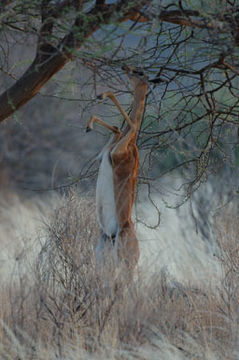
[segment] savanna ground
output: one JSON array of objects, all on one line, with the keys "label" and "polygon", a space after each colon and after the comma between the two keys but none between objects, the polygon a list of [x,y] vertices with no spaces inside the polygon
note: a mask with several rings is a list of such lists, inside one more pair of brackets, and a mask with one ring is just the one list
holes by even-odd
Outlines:
[{"label": "savanna ground", "polygon": [[[168,249],[164,250],[163,234],[156,230],[145,229],[152,238],[144,243],[143,230],[138,229],[141,246],[141,261],[136,271],[133,283],[129,283],[116,272],[99,273],[95,260],[94,249],[98,232],[95,216],[94,202],[91,196],[82,196],[75,190],[71,190],[67,195],[27,199],[17,193],[4,191],[1,195],[1,306],[0,359],[157,359],[238,359],[238,332],[239,296],[238,275],[239,271],[238,242],[238,217],[231,207],[214,217],[214,249],[210,253],[204,248],[198,253],[194,228],[186,221],[190,237],[189,243],[178,231],[178,248],[170,230],[173,221],[176,227],[177,216],[172,213],[167,225],[162,218],[163,226],[167,235]],[[173,259],[175,271],[168,271],[162,264],[168,257],[168,263],[173,262],[170,253],[176,253],[189,245],[191,257],[185,256],[183,249],[180,257]],[[151,245],[154,236],[158,247],[157,256],[145,256],[147,247]],[[209,261],[213,261],[217,269],[213,269]],[[115,290],[115,280],[118,284]]]}]

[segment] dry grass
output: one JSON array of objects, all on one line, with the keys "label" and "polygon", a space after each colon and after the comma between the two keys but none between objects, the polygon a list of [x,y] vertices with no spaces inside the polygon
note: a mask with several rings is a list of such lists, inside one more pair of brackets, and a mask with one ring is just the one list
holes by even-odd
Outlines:
[{"label": "dry grass", "polygon": [[[66,199],[46,225],[48,235],[32,268],[28,273],[20,271],[13,281],[8,283],[1,289],[0,306],[1,319],[0,326],[0,359],[25,359],[175,359],[238,359],[238,354],[239,276],[238,227],[238,217],[225,217],[218,224],[218,241],[220,249],[219,259],[222,270],[222,280],[219,289],[196,288],[191,284],[185,285],[179,284],[164,273],[154,273],[150,279],[144,275],[144,268],[138,268],[133,284],[125,280],[119,272],[108,269],[101,274],[95,260],[94,251],[97,235],[93,203],[89,200],[82,199],[74,191]],[[24,266],[24,256],[18,266]]]}]

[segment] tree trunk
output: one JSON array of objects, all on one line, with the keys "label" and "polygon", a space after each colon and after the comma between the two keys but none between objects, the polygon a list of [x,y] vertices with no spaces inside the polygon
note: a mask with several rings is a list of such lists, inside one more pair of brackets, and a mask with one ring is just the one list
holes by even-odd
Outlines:
[{"label": "tree trunk", "polygon": [[38,93],[42,86],[69,61],[69,57],[59,53],[54,53],[49,59],[44,62],[40,64],[35,60],[32,64],[22,76],[10,89],[3,93],[0,97],[0,121],[2,121],[10,115],[14,113],[16,110],[27,102]]}]

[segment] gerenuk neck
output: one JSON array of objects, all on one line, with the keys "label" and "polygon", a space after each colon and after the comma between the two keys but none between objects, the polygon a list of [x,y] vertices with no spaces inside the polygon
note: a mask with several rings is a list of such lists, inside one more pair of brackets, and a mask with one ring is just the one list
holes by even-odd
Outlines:
[{"label": "gerenuk neck", "polygon": [[144,109],[145,104],[145,100],[147,88],[147,84],[145,83],[140,84],[142,85],[137,86],[135,90],[134,91],[134,99],[131,114],[130,112],[130,117],[133,122],[137,125],[137,128],[138,130],[139,126]]}]

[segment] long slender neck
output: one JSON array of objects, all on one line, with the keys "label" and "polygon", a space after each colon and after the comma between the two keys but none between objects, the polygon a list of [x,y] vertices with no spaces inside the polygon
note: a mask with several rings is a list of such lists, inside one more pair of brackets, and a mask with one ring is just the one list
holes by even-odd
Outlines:
[{"label": "long slender neck", "polygon": [[145,104],[145,100],[147,88],[147,84],[145,83],[143,83],[139,85],[134,89],[134,99],[132,109],[130,116],[131,120],[137,125],[137,130],[139,127],[139,126],[144,109]]}]

